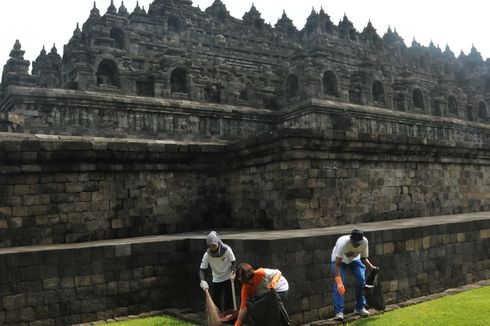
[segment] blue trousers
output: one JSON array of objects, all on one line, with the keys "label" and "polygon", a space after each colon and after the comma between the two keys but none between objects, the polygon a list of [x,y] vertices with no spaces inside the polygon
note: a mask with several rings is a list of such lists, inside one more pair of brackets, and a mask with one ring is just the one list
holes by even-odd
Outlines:
[{"label": "blue trousers", "polygon": [[[348,268],[356,279],[355,284],[355,289],[356,309],[361,309],[366,305],[366,301],[363,295],[362,290],[365,283],[365,272],[366,266],[359,260],[355,260],[348,264],[342,263],[340,267],[340,276],[345,287],[347,280],[345,273]],[[344,296],[342,296],[338,293],[336,281],[333,285],[333,294],[335,313],[344,312]],[[335,262],[331,262],[332,269],[332,273],[336,272],[335,271]]]}]

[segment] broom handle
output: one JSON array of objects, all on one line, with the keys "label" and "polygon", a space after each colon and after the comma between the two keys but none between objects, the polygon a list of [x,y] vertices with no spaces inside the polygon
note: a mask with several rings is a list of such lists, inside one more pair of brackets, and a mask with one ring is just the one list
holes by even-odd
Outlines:
[{"label": "broom handle", "polygon": [[235,312],[237,309],[236,296],[235,292],[235,288],[234,281],[229,280],[231,281],[232,289],[233,305]]}]

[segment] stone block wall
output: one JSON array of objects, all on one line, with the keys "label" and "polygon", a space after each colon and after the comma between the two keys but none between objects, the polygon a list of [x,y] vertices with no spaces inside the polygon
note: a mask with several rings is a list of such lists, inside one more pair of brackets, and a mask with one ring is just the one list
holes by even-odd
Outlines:
[{"label": "stone block wall", "polygon": [[[204,295],[199,287],[198,274],[199,263],[205,248],[205,232],[182,236],[158,236],[88,243],[0,249],[0,297],[0,323],[13,326],[28,325],[65,325],[99,320],[171,307],[204,309]],[[440,217],[436,220],[418,219],[402,221],[398,224],[388,222],[359,225],[365,230],[370,243],[370,260],[382,268],[384,293],[389,304],[490,278],[490,220],[487,214],[468,214],[468,215]],[[294,324],[306,323],[333,315],[332,296],[332,275],[330,271],[330,252],[338,236],[349,233],[351,226],[324,229],[257,232],[223,232],[222,237],[233,249],[239,262],[248,262],[254,265],[280,269],[290,283],[290,294],[286,304]],[[347,311],[353,309],[353,289],[347,286]]]},{"label": "stone block wall", "polygon": [[278,131],[271,136],[265,136],[239,144],[227,159],[228,165],[225,175],[235,225],[246,227],[262,227],[275,229],[308,228],[404,218],[490,210],[490,186],[487,182],[490,176],[490,166],[485,158],[489,153],[487,145],[475,146],[464,143],[452,143],[433,140],[429,143],[427,138],[404,136],[378,136],[340,131],[326,132],[296,129]]},{"label": "stone block wall", "polygon": [[189,298],[182,293],[188,293],[190,284],[188,280],[190,274],[189,261],[184,254],[187,245],[185,240],[175,240],[156,243],[120,243],[116,245],[92,245],[39,248],[17,252],[15,250],[5,251],[0,254],[0,267],[2,275],[0,282],[1,307],[0,312],[0,325],[57,325],[62,326],[101,320],[169,307],[187,306]]},{"label": "stone block wall", "polygon": [[490,176],[487,148],[432,141],[429,145],[426,138],[402,136],[374,138],[352,132],[336,131],[332,133],[299,129],[284,129],[246,141],[227,145],[223,142],[165,142],[136,140],[2,134],[0,145],[0,245],[4,247],[35,244],[64,243],[190,231],[210,227],[234,227],[280,229],[309,228],[414,217],[490,210],[490,186],[486,181]]},{"label": "stone block wall", "polygon": [[20,137],[4,133],[0,146],[0,247],[8,247],[56,243],[67,243],[155,234],[163,234],[189,231],[212,225],[219,226],[226,222],[223,211],[227,209],[217,177],[211,171],[214,153],[223,145],[192,143],[171,143],[114,141],[88,138],[81,138],[61,141],[54,137],[39,138],[35,136]]},{"label": "stone block wall", "polygon": [[[369,232],[367,236],[370,242],[370,260],[382,269],[383,287],[387,304],[400,302],[425,295],[442,292],[446,289],[490,278],[490,241],[488,234],[490,224],[486,221],[463,223],[375,231]],[[333,316],[333,304],[332,291],[333,279],[329,264],[331,251],[337,236],[318,236],[298,239],[285,239],[281,244],[277,244],[276,253],[271,248],[270,264],[283,272],[290,281],[291,295],[287,305],[295,324],[299,324]],[[354,307],[353,287],[347,286],[346,306],[348,311],[352,311]]]}]

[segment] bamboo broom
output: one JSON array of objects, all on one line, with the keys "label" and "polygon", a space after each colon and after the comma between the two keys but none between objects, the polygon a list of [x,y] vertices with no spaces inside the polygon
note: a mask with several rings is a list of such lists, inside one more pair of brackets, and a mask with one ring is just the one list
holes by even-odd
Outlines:
[{"label": "bamboo broom", "polygon": [[205,290],[206,298],[206,309],[207,325],[210,326],[219,326],[222,324],[221,321],[221,315],[222,315],[220,311],[214,303],[212,299],[208,289]]}]

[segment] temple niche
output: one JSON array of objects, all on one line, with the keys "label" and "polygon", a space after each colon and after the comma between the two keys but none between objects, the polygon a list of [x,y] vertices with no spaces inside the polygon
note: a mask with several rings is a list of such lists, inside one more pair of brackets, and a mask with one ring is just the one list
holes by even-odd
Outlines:
[{"label": "temple niche", "polygon": [[119,75],[118,68],[115,62],[111,60],[107,59],[103,59],[98,65],[96,76],[97,76],[97,85],[102,87],[106,86],[113,87],[120,87]]},{"label": "temple niche", "polygon": [[323,77],[323,82],[324,94],[328,96],[339,97],[338,84],[337,78],[333,72],[331,71],[326,71]]},{"label": "temple niche", "polygon": [[251,106],[257,109],[282,110],[308,98],[328,99],[340,102],[443,117],[448,117],[488,123],[487,110],[490,98],[490,81],[488,65],[474,46],[468,55],[461,53],[457,58],[447,45],[444,51],[432,43],[427,48],[414,40],[409,48],[393,27],[381,36],[369,20],[362,31],[357,31],[346,14],[336,25],[324,9],[312,10],[304,27],[298,30],[285,11],[273,26],[265,22],[255,5],[239,19],[232,17],[222,1],[216,0],[203,11],[188,0],[156,0],[146,9],[138,5],[129,11],[122,2],[118,8],[112,0],[104,14],[95,3],[84,24],[76,26],[72,37],[63,48],[63,59],[59,56],[55,46],[48,52],[43,48],[29,71],[29,62],[23,59],[23,52],[16,43],[4,71],[1,88],[5,90],[11,84],[36,86],[43,88],[62,88],[81,91],[110,92],[145,97],[187,99],[197,102]]}]

